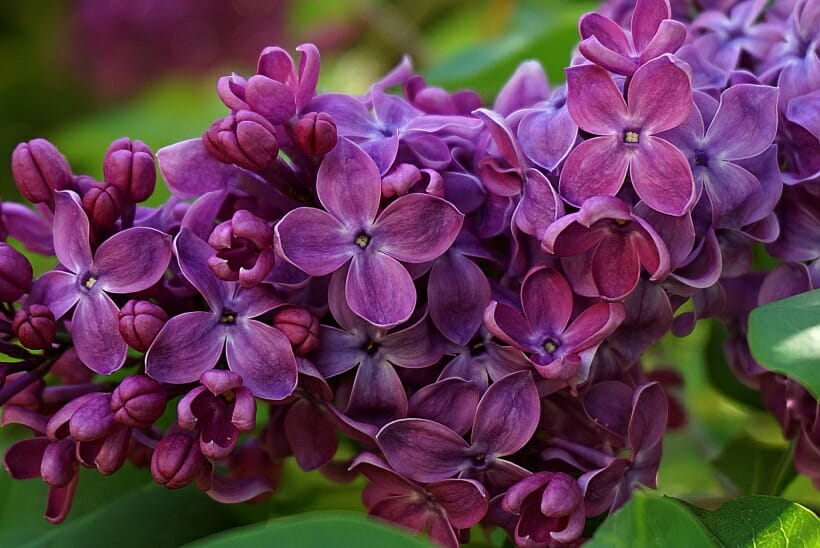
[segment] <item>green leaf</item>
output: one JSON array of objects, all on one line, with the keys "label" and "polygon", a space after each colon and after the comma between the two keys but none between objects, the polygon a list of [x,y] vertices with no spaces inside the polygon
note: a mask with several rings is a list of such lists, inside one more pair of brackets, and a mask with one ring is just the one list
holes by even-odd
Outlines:
[{"label": "green leaf", "polygon": [[728,547],[789,548],[820,546],[820,519],[811,511],[800,505],[781,498],[762,496],[751,496],[730,500],[714,511],[696,510],[703,523],[718,541],[720,545]]},{"label": "green leaf", "polygon": [[752,311],[749,320],[748,338],[753,357],[765,367],[793,378],[805,386],[815,398],[820,398],[820,318],[820,288],[813,291],[801,294],[765,305]]},{"label": "green leaf", "polygon": [[719,546],[703,525],[687,508],[684,504],[674,499],[657,497],[639,492],[635,492],[631,500],[623,507],[607,519],[584,547],[589,548],[631,548],[648,547],[671,548],[705,548]]},{"label": "green leaf", "polygon": [[223,505],[211,500],[203,493],[191,488],[172,491],[155,484],[147,484],[105,504],[79,518],[50,528],[48,532],[26,543],[21,542],[15,546],[30,548],[58,546],[62,547],[103,548],[114,546],[121,548],[150,546],[154,548],[173,547],[241,524]]},{"label": "green leaf", "polygon": [[431,548],[429,543],[393,527],[368,519],[362,514],[346,512],[315,512],[291,516],[228,531],[202,539],[186,546],[201,548],[238,548],[246,546],[275,546],[309,548],[325,548],[331,546],[355,546],[359,548],[381,548],[386,547]]},{"label": "green leaf", "polygon": [[762,495],[780,495],[796,475],[792,460],[792,451],[790,446],[776,446],[762,443],[747,436],[733,440],[713,462],[713,466],[734,484],[740,494],[749,495],[753,494]]}]

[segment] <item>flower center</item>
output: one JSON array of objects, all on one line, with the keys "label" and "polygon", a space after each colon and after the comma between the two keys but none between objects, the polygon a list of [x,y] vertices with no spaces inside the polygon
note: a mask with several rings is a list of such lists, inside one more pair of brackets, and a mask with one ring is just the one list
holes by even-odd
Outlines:
[{"label": "flower center", "polygon": [[83,285],[88,289],[92,289],[97,282],[96,278],[92,276],[89,276],[85,281]]},{"label": "flower center", "polygon": [[695,153],[694,162],[696,166],[706,166],[708,163],[708,156],[703,152],[699,151]]},{"label": "flower center", "polygon": [[543,348],[550,354],[552,354],[556,351],[559,346],[559,344],[555,341],[550,338],[545,340],[543,344]]},{"label": "flower center", "polygon": [[639,132],[632,130],[626,130],[623,138],[624,142],[633,144],[639,142]]},{"label": "flower center", "polygon": [[236,313],[228,310],[223,311],[219,320],[221,324],[228,325],[232,325],[236,323]]},{"label": "flower center", "polygon": [[471,356],[477,356],[483,354],[485,351],[485,346],[483,342],[484,341],[481,341],[471,346],[470,351]]},{"label": "flower center", "polygon": [[355,245],[359,246],[361,249],[365,249],[368,245],[370,241],[370,236],[364,233],[360,233],[354,240]]},{"label": "flower center", "polygon": [[378,352],[379,346],[376,342],[371,339],[362,345],[362,350],[369,355],[374,355]]}]

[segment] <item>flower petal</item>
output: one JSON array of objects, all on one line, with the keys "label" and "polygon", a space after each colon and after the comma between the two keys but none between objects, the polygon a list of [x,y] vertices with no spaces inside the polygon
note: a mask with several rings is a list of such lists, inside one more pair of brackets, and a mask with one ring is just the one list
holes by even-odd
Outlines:
[{"label": "flower petal", "polygon": [[174,240],[174,246],[182,274],[203,296],[211,309],[217,313],[221,313],[223,306],[232,295],[234,284],[220,280],[216,277],[208,266],[208,258],[215,253],[213,248],[189,230],[183,228]]},{"label": "flower petal", "polygon": [[567,106],[574,122],[582,129],[597,135],[616,135],[620,138],[620,132],[625,129],[624,124],[628,117],[627,106],[621,93],[606,70],[596,65],[579,65],[565,69],[568,89]]},{"label": "flower petal", "polygon": [[467,529],[482,519],[487,512],[489,497],[483,486],[475,480],[463,479],[447,479],[427,486],[426,490],[433,495],[434,499],[445,511],[449,522],[457,529]]},{"label": "flower petal", "polygon": [[335,271],[347,262],[354,253],[356,235],[330,214],[318,209],[303,207],[289,212],[275,227],[277,249],[284,258],[311,276],[322,276]]},{"label": "flower petal", "polygon": [[412,193],[399,198],[387,206],[377,219],[372,232],[372,245],[378,246],[380,251],[401,261],[412,263],[419,263],[431,261],[444,253],[452,245],[462,225],[463,216],[452,204],[438,197],[419,193]]},{"label": "flower petal", "polygon": [[629,171],[636,194],[650,207],[659,212],[674,216],[679,216],[692,209],[697,197],[695,185],[691,169],[687,160],[677,148],[665,140],[647,135],[641,141],[629,165]]},{"label": "flower petal", "polygon": [[113,293],[131,293],[146,289],[161,279],[169,264],[172,256],[171,237],[155,229],[138,227],[119,232],[103,242],[95,252],[93,269],[102,288]]},{"label": "flower petal", "polygon": [[363,252],[355,255],[351,263],[345,285],[345,295],[350,309],[356,314],[378,327],[392,326],[407,320],[416,306],[416,291],[411,277],[403,265],[391,257],[379,252]]},{"label": "flower petal", "polygon": [[663,19],[669,19],[671,15],[669,4],[663,0],[644,0],[636,2],[631,21],[631,30],[636,49],[640,51],[645,48],[656,34]]},{"label": "flower petal", "polygon": [[314,363],[323,376],[327,378],[340,374],[353,368],[362,360],[365,354],[362,348],[364,342],[363,338],[346,332],[334,327],[322,325],[319,333],[320,346],[311,356]]},{"label": "flower petal", "polygon": [[243,377],[243,385],[260,398],[271,400],[281,400],[291,394],[296,386],[298,374],[295,358],[289,340],[281,331],[255,320],[242,320],[227,329],[226,354],[229,368]]},{"label": "flower petal", "polygon": [[529,272],[522,283],[521,296],[524,313],[534,330],[540,333],[550,333],[555,337],[563,331],[569,320],[573,307],[573,296],[569,285],[564,277],[558,272],[551,268],[538,268]]},{"label": "flower petal", "polygon": [[319,168],[317,175],[316,189],[320,203],[336,218],[347,226],[357,230],[370,225],[377,215],[381,193],[381,179],[379,169],[374,161],[358,146],[346,138],[339,138],[336,146],[326,155]]},{"label": "flower petal", "polygon": [[36,280],[33,286],[29,297],[29,301],[46,305],[54,315],[55,319],[59,319],[74,306],[81,296],[77,275],[67,272],[56,270],[45,273]]},{"label": "flower petal", "polygon": [[181,314],[170,319],[160,331],[145,356],[146,374],[159,381],[174,384],[183,384],[197,381],[202,373],[213,368],[221,356],[226,336],[220,328],[218,318],[211,312],[194,311]]},{"label": "flower petal", "polygon": [[376,436],[390,466],[403,476],[419,482],[430,482],[447,479],[453,477],[469,465],[469,446],[459,435],[447,427],[427,419],[402,419],[390,423],[383,427]]},{"label": "flower petal", "polygon": [[449,253],[436,260],[430,272],[428,286],[428,306],[431,319],[440,332],[451,341],[459,345],[466,345],[481,325],[484,311],[491,298],[490,285],[485,274],[473,261],[458,253]]},{"label": "flower petal", "polygon": [[179,142],[159,150],[156,155],[162,175],[172,193],[181,199],[186,200],[199,196],[207,192],[224,189],[237,178],[241,170],[234,165],[222,163],[211,156],[204,146],[201,138],[197,138]]},{"label": "flower petal", "polygon": [[345,413],[355,420],[376,424],[380,426],[392,420],[406,417],[408,405],[405,389],[393,366],[384,360],[368,356],[360,363],[355,377],[348,404]]},{"label": "flower petal", "polygon": [[292,406],[286,415],[284,424],[285,434],[298,464],[302,470],[307,471],[318,469],[331,461],[338,447],[338,440],[333,426],[321,409],[307,400],[301,399]]},{"label": "flower petal", "polygon": [[72,336],[77,354],[81,361],[90,369],[99,374],[108,375],[119,369],[124,363],[127,351],[127,345],[119,331],[118,308],[108,295],[100,291],[93,291],[79,299],[72,320]]},{"label": "flower petal", "polygon": [[460,434],[465,434],[471,426],[479,399],[479,389],[475,383],[458,378],[447,378],[428,385],[419,390],[410,398],[409,403],[408,415],[412,417],[428,419],[448,427]]},{"label": "flower petal", "polygon": [[570,152],[562,169],[559,181],[559,192],[567,202],[579,208],[587,198],[598,196],[614,196],[622,187],[630,163],[620,136],[596,137],[583,142]]},{"label": "flower petal", "polygon": [[536,429],[540,416],[540,402],[533,378],[529,371],[521,371],[508,375],[491,385],[482,398],[477,409],[472,432],[472,445],[484,449],[496,456],[505,456],[514,453],[520,449],[530,440]]},{"label": "flower petal", "polygon": [[635,72],[627,94],[630,114],[638,129],[648,135],[674,128],[686,120],[692,107],[692,89],[689,76],[685,68],[686,64],[667,54],[646,63]]},{"label": "flower petal", "polygon": [[736,84],[722,93],[719,107],[705,137],[705,145],[710,150],[719,150],[721,159],[735,159],[748,158],[762,153],[772,142],[777,131],[777,103],[778,91],[776,87],[747,84]]},{"label": "flower petal", "polygon": [[61,264],[76,274],[81,274],[91,265],[92,255],[89,241],[90,227],[88,219],[75,192],[66,190],[55,192],[55,210],[53,226],[54,244],[55,253]]},{"label": "flower petal", "polygon": [[641,266],[637,250],[630,238],[619,235],[614,235],[606,238],[597,246],[593,254],[591,268],[594,281],[600,295],[608,299],[619,300],[625,297],[636,287],[640,277]]}]

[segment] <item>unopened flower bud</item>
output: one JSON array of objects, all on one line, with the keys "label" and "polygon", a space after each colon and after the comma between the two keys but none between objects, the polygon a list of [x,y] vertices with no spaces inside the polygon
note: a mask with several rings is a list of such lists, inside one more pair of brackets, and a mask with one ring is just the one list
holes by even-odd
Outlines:
[{"label": "unopened flower bud", "polygon": [[30,289],[33,275],[32,267],[27,258],[21,253],[5,243],[0,243],[0,300],[9,302],[17,300]]},{"label": "unopened flower bud", "polygon": [[313,156],[323,156],[335,147],[337,140],[337,128],[335,122],[329,114],[323,112],[317,113],[313,112],[305,115],[294,125],[294,140],[299,150],[305,154]]},{"label": "unopened flower bud", "polygon": [[167,315],[161,307],[148,301],[131,299],[123,306],[119,313],[119,331],[126,343],[137,351],[146,352],[156,337],[158,333],[168,319]]},{"label": "unopened flower bud", "polygon": [[153,154],[150,148],[138,139],[132,142],[129,138],[123,137],[111,143],[105,155],[103,166],[104,180],[118,188],[124,199],[136,203],[144,201],[153,193],[156,182],[156,168]]},{"label": "unopened flower bud", "polygon": [[211,126],[203,135],[203,144],[212,156],[225,163],[232,163],[249,170],[260,171],[268,167],[275,162],[279,152],[279,145],[275,135],[276,129],[270,122],[260,115],[254,112],[246,110],[242,110],[214,122]]},{"label": "unopened flower bud", "polygon": [[134,375],[125,378],[113,392],[110,404],[115,421],[123,425],[134,428],[143,429],[149,428],[154,422],[160,418],[166,408],[166,398],[157,382],[144,375]]},{"label": "unopened flower bud", "polygon": [[389,198],[406,194],[413,185],[422,179],[422,173],[417,167],[411,164],[404,163],[396,165],[382,180],[381,187],[382,197]]},{"label": "unopened flower bud", "polygon": [[119,188],[109,183],[105,183],[101,185],[95,185],[87,189],[83,196],[82,201],[83,207],[92,223],[97,226],[102,227],[112,227],[122,212],[123,206],[123,201],[122,194]]},{"label": "unopened flower bud", "polygon": [[318,347],[319,341],[318,337],[319,329],[319,323],[317,318],[306,309],[298,307],[289,307],[282,309],[275,314],[273,321],[273,325],[287,336],[291,344],[296,355],[303,355],[307,354]]},{"label": "unopened flower bud", "polygon": [[37,350],[43,350],[50,347],[56,336],[57,327],[53,313],[47,306],[39,304],[33,304],[25,308],[18,310],[13,320],[12,327],[21,344],[30,349]]},{"label": "unopened flower bud", "polygon": [[268,274],[274,266],[275,258],[273,247],[273,231],[268,223],[246,210],[242,209],[235,212],[231,220],[226,221],[215,227],[207,242],[218,252],[209,258],[208,265],[217,277],[229,281],[239,281],[244,288],[258,285]]},{"label": "unopened flower bud", "polygon": [[183,433],[176,432],[168,435],[159,442],[152,456],[151,463],[151,474],[154,481],[165,486],[170,489],[182,488],[196,480],[205,467],[205,461],[200,451],[198,441],[191,436]]},{"label": "unopened flower bud", "polygon": [[75,442],[70,439],[64,439],[49,444],[45,449],[41,463],[40,473],[44,482],[53,487],[63,487],[69,484],[77,472],[78,465],[75,455]]},{"label": "unopened flower bud", "polygon": [[52,199],[54,190],[72,189],[72,179],[71,170],[67,160],[57,149],[54,145],[44,139],[35,139],[27,143],[21,143],[14,150],[12,156],[12,174],[18,188],[23,196],[32,203],[46,202]]}]

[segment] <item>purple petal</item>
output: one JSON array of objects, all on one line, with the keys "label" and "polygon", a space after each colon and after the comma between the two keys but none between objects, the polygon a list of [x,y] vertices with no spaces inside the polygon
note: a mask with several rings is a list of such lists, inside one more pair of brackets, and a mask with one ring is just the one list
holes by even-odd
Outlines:
[{"label": "purple petal", "polygon": [[371,515],[406,528],[413,532],[419,532],[423,531],[431,516],[431,512],[427,504],[418,499],[405,496],[394,496],[380,500],[370,508],[369,513]]},{"label": "purple petal", "polygon": [[574,122],[584,130],[597,135],[611,135],[619,132],[623,129],[624,121],[629,120],[627,106],[621,93],[605,69],[595,65],[580,65],[565,69],[568,89],[567,106]]},{"label": "purple petal", "polygon": [[427,491],[433,496],[435,500],[445,511],[449,522],[457,529],[466,529],[473,526],[481,520],[487,512],[489,496],[483,486],[476,481],[467,479],[450,479],[437,482],[426,487]]},{"label": "purple petal", "polygon": [[172,256],[171,237],[157,230],[150,228],[132,228],[116,234],[102,243],[95,253],[93,268],[103,289],[115,293],[130,293],[143,290],[155,284],[163,275],[168,267]]},{"label": "purple petal", "polygon": [[640,278],[640,262],[637,249],[630,238],[613,235],[603,240],[594,251],[591,264],[593,278],[600,295],[613,300],[620,300],[630,293],[637,285]]},{"label": "purple petal", "polygon": [[246,100],[251,108],[275,124],[280,124],[286,121],[294,115],[296,111],[295,98],[293,92],[287,85],[262,75],[254,75],[248,80],[246,90]]},{"label": "purple petal", "polygon": [[577,352],[589,348],[598,344],[615,331],[615,329],[625,320],[625,311],[623,305],[619,303],[596,303],[583,311],[575,318],[570,326],[564,333],[564,343],[573,347]]},{"label": "purple petal", "polygon": [[383,327],[395,325],[408,319],[416,305],[416,294],[412,279],[404,266],[393,258],[380,252],[366,252],[355,255],[351,263],[345,285],[345,292],[347,303],[353,312],[376,326]]},{"label": "purple petal", "polygon": [[270,492],[274,489],[267,478],[260,477],[240,478],[228,478],[218,474],[213,474],[207,493],[212,499],[218,502],[230,504],[243,502],[247,502],[259,496]]},{"label": "purple petal", "polygon": [[654,382],[639,386],[633,396],[632,415],[629,422],[629,438],[631,447],[635,453],[639,452],[643,449],[649,449],[660,443],[667,424],[668,407],[665,394],[660,384]]},{"label": "purple petal", "polygon": [[539,268],[529,272],[522,284],[521,292],[522,304],[525,316],[536,331],[556,335],[563,331],[569,320],[573,307],[573,298],[571,289],[565,278],[558,272],[550,268]]},{"label": "purple petal", "polygon": [[518,127],[518,134],[523,152],[535,163],[539,166],[550,171],[554,170],[569,153],[576,141],[578,132],[578,127],[570,115],[568,108],[561,108],[552,112],[534,111],[524,116]]},{"label": "purple petal", "polygon": [[0,213],[10,236],[20,241],[26,250],[44,255],[53,256],[54,252],[51,220],[21,204],[4,200]]},{"label": "purple petal", "polygon": [[66,518],[71,508],[79,477],[79,473],[74,473],[69,483],[65,486],[58,487],[54,486],[50,486],[48,492],[46,505],[46,509],[44,515],[45,519],[52,523],[60,523]]},{"label": "purple petal", "polygon": [[677,21],[668,19],[661,22],[656,33],[649,43],[644,46],[639,48],[641,52],[640,58],[641,62],[646,62],[659,56],[665,53],[672,53],[676,52],[684,42],[686,38],[687,30],[685,25]]},{"label": "purple petal", "polygon": [[362,337],[350,334],[334,327],[322,325],[320,331],[320,346],[312,356],[314,363],[323,376],[328,378],[350,370],[360,362],[365,354],[361,346],[367,341]]},{"label": "purple petal", "polygon": [[75,348],[80,359],[88,368],[102,375],[108,375],[122,367],[127,353],[127,345],[119,331],[118,308],[108,295],[100,291],[93,291],[79,299],[72,320],[72,333]]},{"label": "purple petal", "polygon": [[579,31],[582,38],[585,39],[595,36],[608,48],[622,55],[626,56],[631,54],[631,48],[624,30],[616,23],[610,19],[598,13],[587,13],[579,20]]},{"label": "purple petal", "polygon": [[213,368],[221,356],[226,336],[220,326],[218,317],[210,312],[195,311],[181,314],[170,319],[160,331],[145,356],[146,374],[159,381],[174,384],[183,384],[197,381],[202,373]]},{"label": "purple petal", "polygon": [[549,88],[546,75],[542,66],[536,61],[524,61],[516,68],[515,72],[502,88],[496,98],[493,110],[506,117],[515,111],[535,104],[548,98],[549,94]]},{"label": "purple petal", "polygon": [[379,137],[359,143],[360,148],[370,157],[377,167],[380,175],[382,176],[386,174],[394,164],[398,152],[399,144],[399,137],[397,132],[387,137]]},{"label": "purple petal", "polygon": [[634,61],[629,57],[614,51],[605,45],[594,35],[580,42],[578,49],[582,55],[595,64],[613,72],[613,73],[631,76],[638,67],[638,63]]},{"label": "purple petal", "polygon": [[564,213],[563,203],[550,182],[542,173],[534,169],[528,169],[526,179],[524,183],[521,200],[513,214],[513,221],[517,227],[527,234],[541,240],[548,226]]},{"label": "purple petal", "polygon": [[329,212],[348,227],[355,230],[368,227],[376,217],[381,195],[381,179],[379,169],[371,158],[360,148],[348,139],[340,138],[334,149],[326,155],[318,170],[316,188],[320,202]]},{"label": "purple petal", "polygon": [[431,261],[441,255],[452,245],[462,225],[463,216],[452,204],[440,198],[420,193],[412,193],[399,198],[387,206],[377,219],[372,232],[373,245],[377,245],[380,251],[401,261],[412,263],[419,263]]},{"label": "purple petal", "polygon": [[222,163],[209,154],[202,143],[201,137],[180,142],[161,149],[156,154],[161,173],[172,193],[181,199],[186,200],[199,196],[208,192],[225,189],[237,176],[240,171],[235,165]]},{"label": "purple petal", "polygon": [[635,73],[628,92],[629,109],[633,120],[642,131],[648,134],[657,133],[676,127],[685,121],[692,105],[692,93],[691,82],[682,62],[669,55],[664,55],[641,66]]},{"label": "purple petal", "polygon": [[484,273],[473,261],[458,253],[448,253],[435,262],[430,272],[428,284],[428,303],[430,316],[434,324],[445,337],[459,345],[467,344],[481,325],[484,311],[491,298],[490,285]]},{"label": "purple petal", "polygon": [[522,169],[527,165],[519,148],[518,142],[502,116],[491,110],[482,108],[475,111],[475,115],[483,120],[503,159],[512,167],[518,169]]},{"label": "purple petal", "polygon": [[527,370],[510,374],[491,385],[482,398],[477,409],[472,432],[473,446],[485,448],[487,452],[499,456],[509,455],[521,449],[531,438],[538,424],[540,416],[540,402],[533,378]]},{"label": "purple petal", "polygon": [[630,163],[620,136],[596,137],[583,142],[570,152],[562,170],[559,181],[559,193],[571,204],[579,207],[588,198],[596,196],[614,196],[622,186]]},{"label": "purple petal", "polygon": [[262,284],[249,288],[238,287],[236,292],[231,300],[232,310],[242,316],[249,318],[253,318],[284,304],[286,302],[280,294],[268,284]]},{"label": "purple petal", "polygon": [[424,419],[403,419],[392,422],[381,429],[377,436],[378,441],[391,467],[403,476],[419,482],[431,482],[447,479],[457,474],[469,465],[469,446],[461,437],[446,426]]},{"label": "purple petal", "polygon": [[643,50],[649,43],[656,34],[663,19],[670,19],[670,8],[668,3],[663,0],[644,0],[636,2],[631,21],[631,28],[633,40],[638,51]]},{"label": "purple petal", "polygon": [[291,211],[275,227],[277,247],[283,257],[311,276],[321,276],[336,271],[349,260],[355,249],[354,240],[357,236],[330,214],[318,209],[304,207]]},{"label": "purple petal", "polygon": [[296,402],[287,413],[284,424],[285,434],[292,449],[297,463],[303,471],[308,471],[318,469],[331,461],[338,447],[338,442],[334,428],[320,408],[303,399]]},{"label": "purple petal", "polygon": [[291,394],[296,386],[298,376],[296,362],[289,340],[281,331],[255,320],[243,320],[227,328],[226,355],[229,368],[242,376],[244,386],[252,391],[255,396],[270,400],[281,400]]},{"label": "purple petal", "polygon": [[393,366],[380,359],[368,356],[359,365],[354,381],[348,404],[345,413],[357,420],[382,425],[394,419],[407,417],[408,402],[404,387]]},{"label": "purple petal", "polygon": [[704,171],[705,182],[704,186],[712,208],[713,220],[718,222],[742,204],[748,198],[760,192],[761,188],[760,181],[745,169],[731,162],[717,160],[710,165],[708,170]]},{"label": "purple petal", "polygon": [[633,390],[625,384],[617,381],[602,381],[592,386],[583,397],[583,407],[588,416],[598,425],[618,437],[622,443],[626,441],[632,407]]},{"label": "purple petal", "polygon": [[45,449],[51,442],[45,437],[36,437],[18,441],[13,444],[7,449],[3,458],[3,466],[10,476],[17,480],[21,480],[37,478],[41,477],[41,463]]},{"label": "purple petal", "polygon": [[74,306],[81,296],[81,292],[77,276],[71,273],[54,270],[46,273],[36,280],[32,287],[30,298],[33,302],[41,302],[47,306],[54,315],[55,319],[59,319]]},{"label": "purple petal", "polygon": [[449,427],[458,434],[465,434],[471,427],[479,400],[479,390],[475,383],[457,378],[448,378],[426,386],[418,391],[410,398],[409,403],[408,415],[412,417],[427,419]]},{"label": "purple petal", "polygon": [[820,89],[811,93],[794,98],[790,100],[787,109],[786,116],[788,120],[806,128],[816,139],[820,140]]},{"label": "purple petal", "polygon": [[320,56],[318,48],[314,44],[306,43],[298,46],[294,49],[302,54],[300,59],[298,71],[298,86],[296,90],[296,104],[298,111],[302,111],[305,106],[316,93],[316,88],[319,76],[320,68]]},{"label": "purple petal", "polygon": [[207,241],[214,228],[214,224],[217,217],[224,204],[225,200],[228,195],[227,189],[212,191],[204,194],[194,201],[186,211],[181,223],[181,228],[189,230],[202,240]]},{"label": "purple petal", "polygon": [[53,228],[55,253],[62,264],[72,272],[79,274],[83,273],[91,264],[92,256],[89,240],[90,225],[87,217],[79,202],[77,195],[71,191],[58,191],[55,195],[55,212]]},{"label": "purple petal", "polygon": [[506,304],[492,301],[488,306],[484,314],[484,321],[487,328],[494,336],[522,350],[532,351],[539,341],[541,334],[535,331],[522,313]]},{"label": "purple petal", "polygon": [[385,359],[398,366],[412,368],[426,367],[437,362],[443,354],[443,348],[437,335],[428,322],[426,317],[422,317],[414,324],[401,330],[393,332],[383,338],[379,344],[384,353]]},{"label": "purple petal", "polygon": [[624,478],[630,463],[625,459],[615,459],[604,468],[585,473],[578,478],[578,482],[584,493],[584,500],[586,511],[589,515],[598,515],[610,509],[619,491],[625,489],[620,483]]},{"label": "purple petal", "polygon": [[688,161],[678,149],[665,140],[651,136],[641,137],[641,141],[629,165],[629,171],[636,193],[648,206],[659,212],[674,216],[679,216],[690,210],[696,201],[695,184]]},{"label": "purple petal", "polygon": [[720,105],[710,126],[705,135],[705,146],[712,150],[720,150],[721,159],[735,159],[748,158],[760,154],[773,142],[777,129],[777,103],[778,91],[775,87],[746,84],[738,84],[727,89],[721,96]]},{"label": "purple petal", "polygon": [[216,277],[208,266],[208,258],[214,254],[214,249],[188,229],[182,229],[174,241],[174,246],[181,271],[187,280],[202,294],[209,306],[214,312],[221,313],[223,307],[232,294],[234,284],[222,281]]}]

